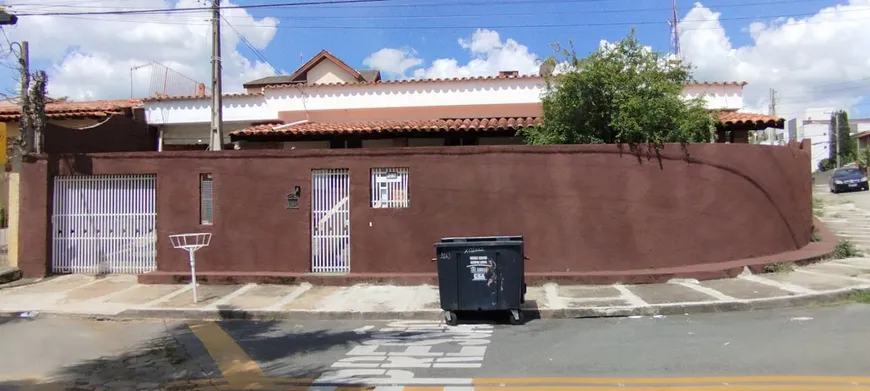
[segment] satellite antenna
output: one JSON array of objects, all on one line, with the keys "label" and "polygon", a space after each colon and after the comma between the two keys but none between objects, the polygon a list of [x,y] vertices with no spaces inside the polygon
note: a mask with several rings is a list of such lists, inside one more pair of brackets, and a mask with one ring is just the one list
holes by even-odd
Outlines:
[{"label": "satellite antenna", "polygon": [[679,34],[678,24],[679,22],[677,10],[676,0],[672,0],[672,19],[668,21],[670,29],[670,56],[669,63],[678,63],[682,60],[680,51]]}]

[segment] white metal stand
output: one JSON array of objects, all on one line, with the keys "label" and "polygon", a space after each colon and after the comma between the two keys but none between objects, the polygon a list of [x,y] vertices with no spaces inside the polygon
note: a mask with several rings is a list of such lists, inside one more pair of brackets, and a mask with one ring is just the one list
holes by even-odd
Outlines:
[{"label": "white metal stand", "polygon": [[191,270],[191,280],[194,303],[197,303],[196,283],[195,264],[195,251],[210,244],[211,233],[192,233],[186,234],[169,235],[170,239],[174,248],[178,248],[186,250],[189,255],[189,262]]}]

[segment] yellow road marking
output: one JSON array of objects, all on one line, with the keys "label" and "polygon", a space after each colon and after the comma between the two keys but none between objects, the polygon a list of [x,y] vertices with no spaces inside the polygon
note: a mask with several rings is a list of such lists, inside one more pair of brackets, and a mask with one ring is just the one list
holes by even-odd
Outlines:
[{"label": "yellow road marking", "polygon": [[544,383],[560,383],[607,384],[660,384],[737,383],[864,383],[870,384],[870,377],[828,376],[736,376],[730,377],[723,376],[719,377],[667,377],[645,378],[577,377],[535,377],[521,378],[517,377],[509,378],[473,378],[473,384],[503,384]]},{"label": "yellow road marking", "polygon": [[230,336],[215,322],[202,322],[190,324],[190,328],[194,334],[200,341],[218,366],[225,380],[230,383],[231,388],[242,387],[246,389],[261,389],[273,382],[267,380],[262,370],[258,365],[238,344],[234,339]]},{"label": "yellow road marking", "polygon": [[[582,391],[691,391],[817,391],[870,391],[870,387],[850,386],[793,385],[727,385],[705,386],[636,386],[620,387],[615,385],[611,386],[498,386],[473,386],[473,391]],[[402,391],[442,391],[445,386],[405,386]]]}]

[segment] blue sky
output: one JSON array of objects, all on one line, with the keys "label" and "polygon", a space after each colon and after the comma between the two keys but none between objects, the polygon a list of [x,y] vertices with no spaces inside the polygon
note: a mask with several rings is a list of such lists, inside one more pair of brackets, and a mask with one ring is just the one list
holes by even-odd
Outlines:
[{"label": "blue sky", "polygon": [[[455,5],[458,1],[432,0],[417,0],[428,5],[389,7],[387,3],[322,8],[250,10],[253,15],[259,17],[272,16],[280,19],[277,36],[262,54],[276,66],[290,71],[300,64],[300,52],[306,59],[321,49],[326,48],[352,65],[362,67],[362,60],[371,53],[385,47],[413,47],[426,62],[441,57],[464,59],[470,57],[457,43],[457,38],[469,36],[477,27],[497,30],[503,38],[512,38],[540,55],[551,53],[550,42],[573,40],[579,52],[584,53],[594,49],[600,39],[617,40],[626,35],[634,22],[640,41],[666,52],[669,46],[667,21],[670,16],[670,0],[620,0],[557,2],[542,1],[535,3],[498,5],[497,0],[491,5]],[[829,0],[796,2],[787,4],[762,4],[757,0],[715,0],[703,2],[705,6],[721,12],[723,19],[812,13],[837,2]],[[722,20],[735,47],[753,43],[746,30],[750,20]],[[305,29],[298,26],[322,27],[327,26],[367,27],[371,29]],[[694,4],[680,0],[677,7],[681,18]],[[498,26],[577,25],[573,27],[500,27]],[[462,1],[479,4],[485,1]],[[243,4],[258,1],[239,1]],[[252,54],[246,49],[240,49],[247,54]]]},{"label": "blue sky", "polygon": [[[573,41],[580,55],[593,50],[600,40],[619,40],[634,26],[641,41],[660,51],[668,51],[671,0],[390,0],[368,4],[225,10],[225,16],[279,71],[290,72],[321,49],[327,49],[354,67],[367,68],[363,60],[384,48],[401,50],[418,65],[407,70],[405,76],[418,74],[438,59],[455,59],[456,65],[445,73],[452,76],[474,58],[489,65],[475,69],[477,73],[501,70],[533,71],[531,52],[539,57],[553,54],[549,43]],[[744,109],[766,112],[768,91],[776,88],[783,108],[776,113],[790,118],[810,107],[851,107],[854,115],[870,115],[870,99],[858,103],[857,98],[870,92],[870,37],[865,26],[870,18],[870,0],[707,0],[700,4],[678,0],[684,57],[697,66],[696,78],[711,81],[749,81],[744,93]],[[150,16],[22,17],[17,27],[3,29],[10,41],[30,40],[33,68],[47,69],[50,77],[49,94],[77,99],[121,98],[130,96],[130,67],[156,61],[203,83],[209,79],[209,37],[207,15],[176,14]],[[202,6],[195,0],[5,0],[13,12],[79,11]],[[267,75],[271,70],[230,31],[224,30],[224,82],[227,90],[240,89],[243,82]],[[513,39],[522,50],[510,54],[473,53],[460,45],[459,39],[469,39],[479,28],[498,32],[498,45]],[[17,79],[10,56],[0,68],[0,80],[8,93]],[[137,71],[134,75],[134,96],[148,92],[148,73]],[[233,4],[256,4],[286,2],[293,0],[232,0]],[[777,16],[796,16],[796,23],[777,21]],[[828,13],[810,16],[836,4],[842,5]],[[277,18],[277,29],[269,19]],[[755,37],[749,33],[754,22]]]}]

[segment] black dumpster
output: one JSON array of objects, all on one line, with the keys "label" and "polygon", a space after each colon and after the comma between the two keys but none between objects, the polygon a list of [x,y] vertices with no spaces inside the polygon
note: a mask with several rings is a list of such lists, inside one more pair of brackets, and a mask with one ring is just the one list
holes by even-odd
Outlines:
[{"label": "black dumpster", "polygon": [[491,236],[489,237],[461,237],[443,238],[435,245],[441,307],[444,311],[444,319],[447,324],[454,325],[458,322],[457,311],[510,311],[511,324],[520,324],[523,320],[521,307],[526,289],[524,281],[524,249],[522,236]]}]

